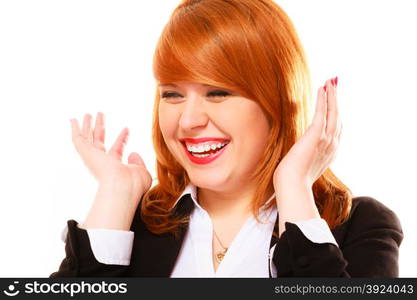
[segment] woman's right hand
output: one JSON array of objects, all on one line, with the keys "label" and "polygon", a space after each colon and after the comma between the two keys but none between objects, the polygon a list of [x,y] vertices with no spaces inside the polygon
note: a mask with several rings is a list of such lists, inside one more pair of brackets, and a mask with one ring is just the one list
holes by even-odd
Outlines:
[{"label": "woman's right hand", "polygon": [[77,151],[80,155],[84,163],[92,174],[98,180],[99,186],[94,203],[84,223],[78,227],[85,228],[101,228],[108,229],[129,230],[135,213],[140,200],[142,196],[151,186],[152,178],[139,154],[132,152],[128,158],[128,164],[122,164],[123,151],[129,134],[128,128],[124,128],[120,133],[110,150],[106,153],[105,144],[105,137],[104,114],[100,112],[97,115],[94,129],[91,128],[91,122],[92,116],[87,113],[84,117],[82,129],[81,130],[76,119],[71,119],[72,135],[72,141]]}]

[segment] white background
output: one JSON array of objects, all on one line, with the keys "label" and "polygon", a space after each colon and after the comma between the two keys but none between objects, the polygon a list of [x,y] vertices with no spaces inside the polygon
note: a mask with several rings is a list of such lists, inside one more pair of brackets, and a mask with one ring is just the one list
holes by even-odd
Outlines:
[{"label": "white background", "polygon": [[[136,151],[141,154],[154,177],[154,157],[151,139],[151,126],[154,89],[155,85],[152,73],[152,55],[159,35],[170,14],[179,1],[20,1],[0,1],[0,130],[1,144],[0,167],[0,277],[48,276],[57,269],[64,256],[64,244],[59,237],[68,219],[83,220],[93,200],[97,184],[82,163],[72,144],[69,119],[73,117],[81,119],[84,113],[105,112],[107,131],[106,141],[108,146],[125,125],[132,131],[125,153]],[[386,1],[282,0],[277,1],[292,18],[308,55],[312,74],[314,91],[328,78],[339,76],[339,104],[343,126],[342,141],[332,169],[352,190],[356,196],[372,196],[396,212],[402,223],[405,236],[400,253],[400,277],[416,277],[416,192],[416,103],[415,86],[417,63],[415,0]]]}]

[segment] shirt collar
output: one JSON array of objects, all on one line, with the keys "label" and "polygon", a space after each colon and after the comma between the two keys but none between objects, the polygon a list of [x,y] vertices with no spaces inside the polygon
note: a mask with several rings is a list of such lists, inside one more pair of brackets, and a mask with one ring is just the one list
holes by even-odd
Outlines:
[{"label": "shirt collar", "polygon": [[[197,187],[191,183],[189,183],[183,191],[181,195],[180,195],[172,206],[171,209],[172,210],[185,195],[191,195],[191,198],[194,203],[194,205],[200,208],[201,209],[203,209],[199,204],[197,200]],[[265,203],[261,208],[262,209],[264,209],[275,197],[275,192]]]},{"label": "shirt collar", "polygon": [[180,195],[172,206],[171,209],[175,209],[174,208],[177,204],[184,196],[189,194],[190,195],[192,200],[196,206],[201,208],[197,201],[197,190],[196,186],[191,183],[189,183],[183,191],[181,195]]}]

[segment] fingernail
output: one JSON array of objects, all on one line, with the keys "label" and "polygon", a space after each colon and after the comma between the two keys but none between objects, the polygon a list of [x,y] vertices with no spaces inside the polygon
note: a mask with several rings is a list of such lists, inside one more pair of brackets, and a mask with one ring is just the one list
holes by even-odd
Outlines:
[{"label": "fingernail", "polygon": [[331,79],[331,83],[334,87],[335,84],[334,83],[334,78]]},{"label": "fingernail", "polygon": [[328,86],[324,85],[324,89],[326,92],[327,87]]},{"label": "fingernail", "polygon": [[335,79],[335,83],[337,87],[338,81],[338,77],[336,75]]}]

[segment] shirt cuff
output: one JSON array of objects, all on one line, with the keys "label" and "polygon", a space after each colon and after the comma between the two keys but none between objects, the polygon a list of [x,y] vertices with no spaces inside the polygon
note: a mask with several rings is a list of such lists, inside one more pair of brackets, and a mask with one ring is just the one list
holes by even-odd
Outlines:
[{"label": "shirt cuff", "polygon": [[315,243],[331,243],[339,247],[326,221],[322,218],[315,218],[311,219],[293,222],[292,223],[296,224],[305,236],[311,241]]},{"label": "shirt cuff", "polygon": [[106,264],[129,265],[133,246],[134,233],[132,231],[128,231],[108,229],[87,229],[88,234],[92,250],[95,257],[99,262]]},{"label": "shirt cuff", "polygon": [[[133,246],[134,235],[134,231],[128,231],[108,229],[95,229],[86,229],[88,234],[92,251],[96,260],[101,263],[105,264],[122,265],[129,265]],[[61,239],[66,242],[68,231],[68,226],[66,226],[61,233]],[[78,225],[76,226],[81,229]]]},{"label": "shirt cuff", "polygon": [[66,239],[68,234],[68,227],[66,224],[65,229],[64,227],[61,233],[61,240],[65,243],[66,243]]},{"label": "shirt cuff", "polygon": [[275,264],[273,262],[274,252],[277,245],[277,243],[275,243],[275,245],[270,249],[269,254],[269,260],[271,276],[272,278],[276,278],[277,276],[277,270]]}]

